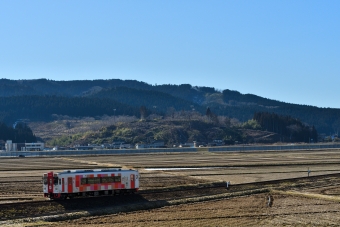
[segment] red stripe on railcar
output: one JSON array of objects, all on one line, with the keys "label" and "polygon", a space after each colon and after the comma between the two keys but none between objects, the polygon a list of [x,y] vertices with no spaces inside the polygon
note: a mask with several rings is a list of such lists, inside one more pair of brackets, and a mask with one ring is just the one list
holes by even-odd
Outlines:
[{"label": "red stripe on railcar", "polygon": [[75,178],[76,183],[75,186],[78,187],[80,186],[80,175],[76,175]]},{"label": "red stripe on railcar", "polygon": [[73,193],[73,188],[72,177],[68,177],[67,180],[68,178],[68,193]]},{"label": "red stripe on railcar", "polygon": [[135,176],[136,175],[132,174],[130,176],[130,181],[131,189],[135,188]]},{"label": "red stripe on railcar", "polygon": [[53,178],[53,172],[49,172],[47,175],[48,187],[48,193],[53,193],[53,183],[54,185]]}]

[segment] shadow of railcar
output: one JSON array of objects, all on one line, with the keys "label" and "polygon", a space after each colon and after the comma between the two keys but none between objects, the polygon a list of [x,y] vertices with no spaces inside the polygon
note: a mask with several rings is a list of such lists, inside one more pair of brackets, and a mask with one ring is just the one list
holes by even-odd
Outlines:
[{"label": "shadow of railcar", "polygon": [[62,220],[66,217],[76,218],[77,216],[71,215],[78,212],[78,217],[92,215],[110,214],[118,212],[126,212],[132,210],[138,210],[143,209],[143,205],[148,206],[153,201],[149,201],[139,194],[129,194],[125,195],[106,196],[98,197],[85,197],[63,200],[50,200],[44,201],[24,202],[0,204],[0,227],[3,221],[22,219],[38,219],[42,216],[44,220]]},{"label": "shadow of railcar", "polygon": [[127,194],[123,195],[118,195],[91,197],[82,197],[70,199],[62,200],[53,200],[65,209],[65,211],[84,210],[86,210],[107,207],[120,206],[129,204],[146,202],[149,201],[142,196],[143,195],[135,194]]}]

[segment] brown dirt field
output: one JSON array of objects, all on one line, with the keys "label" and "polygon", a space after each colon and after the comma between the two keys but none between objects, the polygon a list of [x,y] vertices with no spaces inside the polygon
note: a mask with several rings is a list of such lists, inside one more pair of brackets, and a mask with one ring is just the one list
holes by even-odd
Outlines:
[{"label": "brown dirt field", "polygon": [[274,201],[272,207],[267,207],[265,200],[266,195],[262,194],[243,197],[190,204],[185,204],[151,210],[100,216],[85,217],[75,220],[64,221],[57,223],[49,223],[55,226],[148,226],[152,227],[161,226],[337,226],[340,221],[340,203],[318,199],[302,198],[304,197],[277,194],[273,194]]},{"label": "brown dirt field", "polygon": [[[141,189],[145,189],[210,182],[225,181],[229,181],[234,184],[300,177],[307,176],[308,167],[311,171],[311,175],[317,175],[335,173],[340,172],[340,152],[337,150],[328,150],[326,151],[305,151],[283,152],[263,152],[241,153],[211,153],[157,154],[123,155],[101,156],[86,156],[82,157],[78,156],[49,158],[4,158],[0,159],[0,203],[18,200],[36,200],[43,199],[41,196],[41,177],[43,173],[51,170],[56,171],[68,169],[85,169],[115,167],[138,168],[142,176],[141,183]],[[148,171],[143,168],[150,167],[177,167],[223,166],[223,168],[211,169],[179,170],[155,171]],[[16,183],[9,183],[12,181],[16,181]]]},{"label": "brown dirt field", "polygon": [[[176,154],[149,154],[127,155],[97,156],[81,156],[47,158],[43,157],[31,158],[0,158],[0,204],[22,201],[40,201],[45,200],[42,195],[41,177],[44,172],[71,169],[86,169],[114,167],[137,168],[141,172],[140,190],[159,189],[187,185],[195,185],[210,182],[219,182],[230,181],[232,185],[301,177],[307,177],[307,170],[311,169],[311,176],[321,175],[333,173],[340,173],[340,150],[327,150],[325,151],[262,152],[236,153],[209,153],[205,152]],[[333,178],[327,178],[318,185],[319,182],[311,182],[303,186],[294,186],[284,191],[274,191],[274,206],[270,208],[266,207],[264,201],[264,194],[173,206],[156,209],[111,215],[85,217],[71,221],[26,223],[17,226],[43,226],[47,225],[86,226],[179,226],[297,226],[335,226],[339,221],[339,189],[340,181]],[[150,171],[145,168],[160,167],[210,167],[219,167],[220,168]],[[157,200],[157,196],[148,196],[148,201]],[[170,200],[175,198],[176,192],[169,197],[162,197]]]},{"label": "brown dirt field", "polygon": [[[340,172],[340,154],[339,150],[328,150],[325,151],[264,152],[230,153],[213,153],[201,152],[189,154],[163,154],[123,155],[105,156],[77,157],[78,161],[106,164],[109,165],[121,165],[130,168],[138,168],[143,175],[155,172],[160,174],[160,172],[178,176],[181,175],[200,180],[213,181],[229,181],[234,184],[291,178],[307,176],[308,167],[311,171],[311,175],[317,175],[335,173]],[[161,167],[203,167],[201,166],[210,167],[219,166],[225,168],[211,169],[180,170],[152,171],[145,171],[144,168]]]}]

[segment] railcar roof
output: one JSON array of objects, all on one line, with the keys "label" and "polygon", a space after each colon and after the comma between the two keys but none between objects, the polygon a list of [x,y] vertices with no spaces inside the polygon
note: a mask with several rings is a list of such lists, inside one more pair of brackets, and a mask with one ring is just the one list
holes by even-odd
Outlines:
[{"label": "railcar roof", "polygon": [[58,174],[62,174],[79,173],[97,173],[114,172],[124,172],[135,171],[135,172],[138,170],[129,169],[131,170],[114,169],[85,169],[81,170],[66,170],[62,172],[58,172]]}]

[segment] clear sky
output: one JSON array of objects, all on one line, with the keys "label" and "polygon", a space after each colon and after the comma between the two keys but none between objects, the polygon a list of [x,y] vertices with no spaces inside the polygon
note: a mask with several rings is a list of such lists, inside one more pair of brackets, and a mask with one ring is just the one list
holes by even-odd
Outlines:
[{"label": "clear sky", "polygon": [[179,84],[188,83],[193,85],[214,87],[221,90],[229,89],[286,102],[324,107],[340,108],[339,92],[340,82],[340,0],[315,1],[311,0],[246,0],[152,0],[104,0],[94,1],[80,0],[36,1],[0,0],[0,78],[15,79],[33,79],[44,78],[56,80],[131,79],[153,84]]}]

